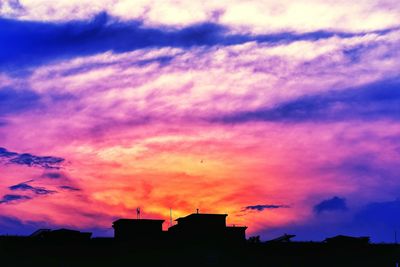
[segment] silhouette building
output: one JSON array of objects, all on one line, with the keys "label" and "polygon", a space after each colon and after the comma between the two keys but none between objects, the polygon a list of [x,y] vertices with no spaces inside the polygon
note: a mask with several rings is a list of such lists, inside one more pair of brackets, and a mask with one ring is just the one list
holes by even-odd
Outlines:
[{"label": "silhouette building", "polygon": [[162,225],[165,220],[141,219],[119,219],[113,222],[114,234],[115,239],[118,240],[131,241],[158,240],[163,237]]},{"label": "silhouette building", "polygon": [[119,219],[113,222],[114,234],[114,239],[121,241],[141,241],[139,242],[152,241],[156,242],[168,240],[174,242],[196,243],[211,242],[226,242],[233,243],[245,242],[246,238],[245,233],[247,227],[243,226],[226,226],[226,220],[227,214],[207,214],[196,213],[176,219],[177,223],[176,225],[170,227],[166,233],[162,229],[163,220],[145,219]]},{"label": "silhouette building", "polygon": [[51,229],[39,229],[37,230],[30,235],[29,237],[38,239],[42,239],[46,238],[46,237],[51,231]]},{"label": "silhouette building", "polygon": [[176,219],[177,224],[169,228],[168,232],[171,238],[178,241],[203,242],[245,242],[245,231],[248,227],[240,226],[234,226],[228,227],[226,224],[226,220],[227,214],[207,214],[195,213],[184,217]]},{"label": "silhouette building", "polygon": [[296,237],[296,235],[286,234],[286,233],[283,235],[278,237],[271,240],[267,241],[267,243],[285,243],[292,242],[292,238]]}]

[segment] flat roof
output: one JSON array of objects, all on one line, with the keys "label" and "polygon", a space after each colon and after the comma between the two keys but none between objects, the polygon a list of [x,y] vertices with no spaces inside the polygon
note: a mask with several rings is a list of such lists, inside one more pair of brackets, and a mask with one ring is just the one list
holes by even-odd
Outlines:
[{"label": "flat roof", "polygon": [[151,223],[153,222],[162,223],[166,220],[152,219],[126,219],[122,218],[115,221],[112,223]]},{"label": "flat roof", "polygon": [[193,213],[189,215],[187,215],[187,216],[176,219],[175,221],[183,220],[192,218],[201,217],[226,217],[229,215],[227,214],[214,214],[198,213]]},{"label": "flat roof", "polygon": [[226,226],[227,229],[246,229],[249,227],[245,226]]}]

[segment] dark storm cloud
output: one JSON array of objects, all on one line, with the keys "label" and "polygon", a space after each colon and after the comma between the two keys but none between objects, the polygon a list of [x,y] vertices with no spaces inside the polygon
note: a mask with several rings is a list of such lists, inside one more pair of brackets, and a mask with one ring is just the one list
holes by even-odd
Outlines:
[{"label": "dark storm cloud", "polygon": [[24,165],[31,167],[40,167],[46,169],[60,169],[60,164],[64,162],[64,158],[49,156],[38,156],[27,153],[19,154],[21,153],[12,152],[0,147],[0,160],[2,159],[5,163],[9,164]]},{"label": "dark storm cloud", "polygon": [[328,211],[345,211],[349,208],[347,208],[346,199],[335,196],[333,198],[321,201],[321,202],[313,207],[314,213],[319,214]]},{"label": "dark storm cloud", "polygon": [[255,205],[247,206],[242,210],[249,210],[262,211],[268,209],[275,209],[284,208],[288,208],[291,206],[285,205],[279,205],[269,204],[266,204],[262,205]]},{"label": "dark storm cloud", "polygon": [[394,80],[381,81],[361,87],[337,91],[331,91],[326,93],[304,97],[269,108],[239,112],[211,120],[215,122],[226,123],[243,123],[251,121],[275,121],[296,123],[313,121],[318,122],[329,122],[357,120],[369,121],[383,119],[388,119],[400,121],[400,79],[392,79]]},{"label": "dark storm cloud", "polygon": [[56,191],[47,189],[43,187],[38,187],[29,185],[28,183],[32,182],[34,180],[31,180],[29,181],[15,185],[9,187],[10,190],[15,191],[30,191],[36,194],[37,195],[46,195],[56,193]]},{"label": "dark storm cloud", "polygon": [[[235,45],[248,42],[271,43],[285,43],[300,40],[315,40],[329,38],[334,36],[345,38],[364,35],[365,33],[358,34],[337,32],[321,31],[300,34],[291,32],[286,32],[274,34],[258,35],[230,34],[228,28],[217,24],[207,23],[189,26],[182,29],[154,28],[145,28],[141,21],[119,22],[105,13],[101,13],[91,20],[85,21],[73,21],[60,23],[56,22],[41,22],[0,18],[0,69],[11,72],[25,66],[39,65],[55,59],[64,59],[100,53],[107,51],[112,51],[117,53],[152,47],[177,47],[186,48],[197,46]],[[159,58],[160,62],[168,63],[169,58]],[[384,30],[376,33],[384,34],[391,30]]]}]

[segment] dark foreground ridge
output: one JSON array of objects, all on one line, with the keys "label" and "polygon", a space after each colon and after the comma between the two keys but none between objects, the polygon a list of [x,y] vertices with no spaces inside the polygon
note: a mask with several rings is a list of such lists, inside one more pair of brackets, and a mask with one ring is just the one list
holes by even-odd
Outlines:
[{"label": "dark foreground ridge", "polygon": [[226,220],[227,214],[210,214],[194,213],[176,220],[177,224],[173,225],[166,231],[162,230],[163,220],[143,219],[120,219],[113,222],[114,238],[92,238],[91,233],[65,229],[52,230],[48,229],[40,229],[28,236],[0,236],[0,266],[58,266],[62,267],[69,266],[179,266],[268,266],[274,267],[299,266],[303,267],[330,266],[389,266],[396,267],[400,259],[400,246],[396,244],[371,244],[368,237],[350,237],[341,235],[327,239],[323,242],[296,242],[291,240],[296,236],[286,234],[282,236],[262,243],[257,236],[246,239],[246,226],[226,226]]}]

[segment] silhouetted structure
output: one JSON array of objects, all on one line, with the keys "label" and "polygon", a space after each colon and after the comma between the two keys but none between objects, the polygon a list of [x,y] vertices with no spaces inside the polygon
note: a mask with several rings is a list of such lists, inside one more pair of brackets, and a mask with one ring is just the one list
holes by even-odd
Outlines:
[{"label": "silhouetted structure", "polygon": [[255,236],[252,236],[247,239],[247,242],[253,244],[259,244],[261,242],[260,237],[259,235]]},{"label": "silhouetted structure", "polygon": [[131,241],[138,241],[151,240],[156,241],[160,240],[163,236],[162,225],[165,220],[141,219],[120,219],[113,222],[114,236],[116,240]]},{"label": "silhouetted structure", "polygon": [[113,222],[114,234],[115,239],[119,241],[157,242],[164,241],[192,243],[215,242],[227,242],[234,243],[243,242],[246,240],[245,231],[248,228],[244,226],[226,226],[226,220],[227,214],[206,214],[194,213],[176,220],[178,224],[170,227],[167,232],[162,232],[162,225],[165,220],[141,219],[120,219]]},{"label": "silhouetted structure", "polygon": [[245,241],[245,230],[248,228],[244,226],[238,226],[226,227],[226,220],[227,214],[207,214],[195,213],[175,220],[179,223],[167,229],[171,238],[178,241],[193,242],[234,242],[236,243]]},{"label": "silhouetted structure", "polygon": [[50,229],[39,229],[37,230],[30,235],[29,237],[34,238],[41,239],[45,238],[47,234],[52,230]]},{"label": "silhouetted structure", "polygon": [[296,235],[285,234],[281,236],[271,240],[267,241],[267,243],[280,243],[291,242],[291,239],[295,237]]},{"label": "silhouetted structure", "polygon": [[164,265],[183,266],[223,266],[238,267],[247,266],[252,267],[267,266],[348,267],[371,267],[394,266],[400,262],[400,246],[396,244],[369,244],[369,237],[336,236],[325,240],[325,242],[296,242],[290,240],[295,236],[286,234],[267,242],[261,242],[259,236],[252,237],[245,243],[245,235],[246,227],[235,226],[227,227],[226,222],[227,214],[202,214],[196,213],[176,220],[179,224],[170,227],[168,231],[162,231],[163,220],[131,219],[121,219],[114,222],[115,238],[91,238],[91,234],[67,229],[52,230],[48,229],[40,229],[29,236],[0,236],[0,265],[17,267],[34,266],[48,267],[59,266],[70,266],[79,267],[94,266],[98,267],[119,266],[133,266],[156,267]]}]

